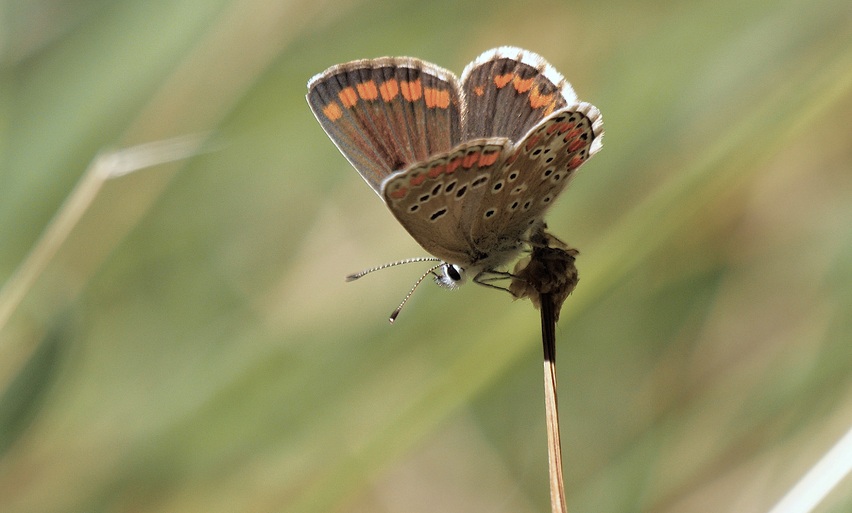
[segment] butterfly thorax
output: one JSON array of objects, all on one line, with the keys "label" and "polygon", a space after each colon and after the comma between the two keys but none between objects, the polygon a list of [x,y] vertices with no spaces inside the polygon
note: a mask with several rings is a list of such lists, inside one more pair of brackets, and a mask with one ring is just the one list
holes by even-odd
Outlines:
[{"label": "butterfly thorax", "polygon": [[488,252],[480,250],[471,255],[470,262],[466,268],[469,270],[479,269],[480,270],[492,270],[504,267],[516,259],[525,246],[523,237],[497,237],[496,234],[492,234],[488,241],[474,241],[473,246],[479,248],[488,248]]},{"label": "butterfly thorax", "polygon": [[467,277],[474,278],[483,273],[501,270],[517,259],[526,246],[519,237],[501,238],[494,237],[490,240],[475,242],[470,245],[475,248],[489,248],[487,252],[480,249],[476,249],[468,253],[465,258],[451,258],[444,261],[461,270]]}]

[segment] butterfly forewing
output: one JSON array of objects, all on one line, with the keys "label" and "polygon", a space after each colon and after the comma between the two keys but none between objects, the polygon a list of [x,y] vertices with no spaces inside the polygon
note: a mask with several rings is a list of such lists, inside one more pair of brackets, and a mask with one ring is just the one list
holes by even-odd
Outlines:
[{"label": "butterfly forewing", "polygon": [[395,174],[388,179],[383,189],[384,198],[393,214],[418,243],[432,254],[445,261],[461,265],[469,265],[477,259],[476,249],[470,239],[466,237],[471,221],[479,212],[483,197],[488,194],[487,188],[493,174],[499,172],[512,143],[504,138],[490,138],[470,141],[463,143],[447,153],[437,155],[427,161]]},{"label": "butterfly forewing", "polygon": [[463,140],[484,137],[507,137],[513,141],[518,141],[536,124],[555,111],[575,102],[576,96],[572,88],[557,71],[538,55],[518,48],[502,47],[484,53],[467,66],[462,75],[462,85],[465,107],[463,126]]},{"label": "butterfly forewing", "polygon": [[380,194],[382,181],[392,173],[427,159],[436,153],[447,151],[461,141],[460,102],[456,77],[452,73],[434,65],[410,58],[381,58],[351,62],[332,67],[309,81],[307,98],[311,108],[321,125],[343,154],[376,192]]}]

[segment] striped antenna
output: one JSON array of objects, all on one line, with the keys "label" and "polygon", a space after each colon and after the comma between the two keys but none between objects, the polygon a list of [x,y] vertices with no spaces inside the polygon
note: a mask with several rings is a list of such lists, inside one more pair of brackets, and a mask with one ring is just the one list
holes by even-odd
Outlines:
[{"label": "striped antenna", "polygon": [[[370,273],[392,267],[405,264],[423,262],[440,262],[440,259],[433,257],[416,257],[384,264],[358,272],[347,276],[345,281],[350,282],[356,280]],[[441,266],[439,264],[436,268]]]},{"label": "striped antenna", "polygon": [[[389,323],[394,323],[394,322],[404,306],[412,295],[416,289],[429,274],[434,274],[434,270],[435,271],[446,264],[442,262],[439,264],[434,266],[425,272],[416,282],[400,304],[392,313],[389,318]],[[433,259],[436,261],[441,261],[438,259]]]}]

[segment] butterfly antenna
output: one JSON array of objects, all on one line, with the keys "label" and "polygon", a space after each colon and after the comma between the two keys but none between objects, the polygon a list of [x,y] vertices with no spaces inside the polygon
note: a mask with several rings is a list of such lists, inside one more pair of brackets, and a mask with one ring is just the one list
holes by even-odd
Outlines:
[{"label": "butterfly antenna", "polygon": [[442,263],[432,267],[423,274],[416,282],[404,298],[400,304],[392,313],[389,318],[390,323],[393,323],[409,299],[413,294],[416,289],[429,274],[433,274],[435,270],[436,270],[445,264],[442,261]]},{"label": "butterfly antenna", "polygon": [[[347,276],[345,281],[350,282],[356,280],[370,273],[392,267],[405,264],[432,261],[441,261],[440,259],[433,257],[416,257],[384,264],[358,272]],[[440,266],[437,266],[428,272],[430,272]],[[422,277],[420,281],[422,281]]]}]

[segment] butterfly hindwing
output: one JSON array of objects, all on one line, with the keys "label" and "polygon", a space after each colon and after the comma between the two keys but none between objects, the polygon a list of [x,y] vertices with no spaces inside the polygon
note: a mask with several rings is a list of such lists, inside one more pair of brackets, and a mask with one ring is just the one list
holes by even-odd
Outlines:
[{"label": "butterfly hindwing", "polygon": [[[537,125],[513,148],[489,186],[491,196],[484,199],[479,215],[472,227],[473,238],[486,237],[490,233],[498,232],[508,237],[521,237],[532,225],[541,220],[554,201],[565,188],[577,168],[601,148],[602,120],[598,109],[587,103],[578,103],[552,114]],[[498,215],[486,216],[487,211],[498,206]]]},{"label": "butterfly hindwing", "polygon": [[418,243],[435,256],[450,263],[467,264],[476,259],[474,243],[467,236],[472,220],[479,212],[483,197],[489,194],[487,187],[494,173],[499,172],[512,143],[503,137],[469,141],[461,144],[449,152],[437,155],[425,162],[415,165],[388,178],[383,188],[383,196],[392,213]]},{"label": "butterfly hindwing", "polygon": [[447,151],[461,141],[461,124],[460,103],[457,80],[454,74],[435,65],[411,58],[381,58],[351,62],[331,67],[309,81],[307,98],[311,108],[323,128],[344,155],[374,190],[379,193],[384,179],[392,173],[427,159],[434,154]]}]

